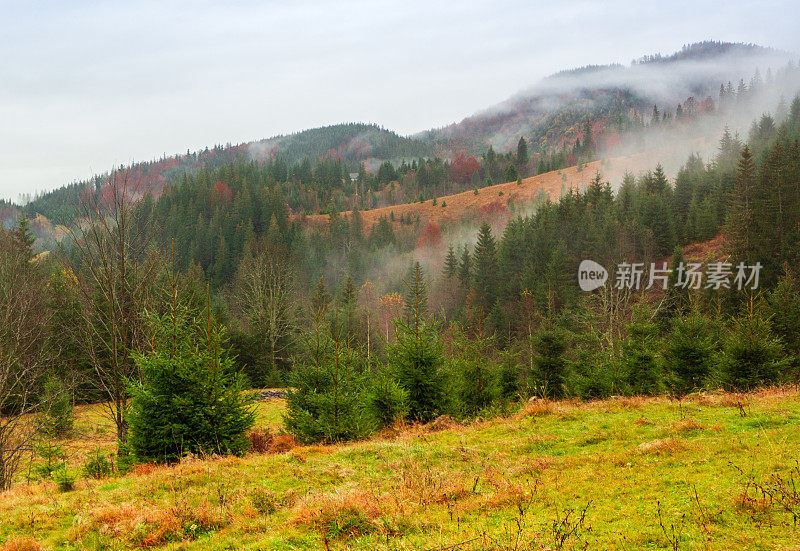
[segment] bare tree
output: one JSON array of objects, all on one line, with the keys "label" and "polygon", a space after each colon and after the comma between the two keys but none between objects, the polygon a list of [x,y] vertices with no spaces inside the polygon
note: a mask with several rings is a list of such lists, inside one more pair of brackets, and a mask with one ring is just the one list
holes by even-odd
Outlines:
[{"label": "bare tree", "polygon": [[295,321],[292,311],[292,298],[294,274],[285,255],[272,247],[256,246],[252,255],[244,258],[236,275],[234,285],[234,304],[251,334],[263,339],[267,351],[269,368],[275,373],[279,364],[288,360],[288,354],[292,341],[291,337],[295,330]]},{"label": "bare tree", "polygon": [[130,354],[147,344],[146,323],[141,314],[153,300],[153,283],[157,264],[150,250],[151,230],[135,220],[133,203],[139,197],[124,171],[114,171],[105,186],[95,191],[87,188],[76,205],[78,217],[76,223],[71,230],[74,262],[73,272],[79,274],[81,302],[80,338],[96,374],[96,380],[100,390],[107,396],[106,411],[116,427],[118,440],[125,443],[127,428],[125,413],[128,398],[127,385],[129,380],[138,378],[137,367]]},{"label": "bare tree", "polygon": [[30,243],[20,239],[12,233],[0,229],[0,490],[10,487],[21,458],[30,447],[42,417],[33,414],[39,409],[37,386],[47,366],[46,343],[48,316],[44,293],[46,282],[37,264],[32,258]]}]

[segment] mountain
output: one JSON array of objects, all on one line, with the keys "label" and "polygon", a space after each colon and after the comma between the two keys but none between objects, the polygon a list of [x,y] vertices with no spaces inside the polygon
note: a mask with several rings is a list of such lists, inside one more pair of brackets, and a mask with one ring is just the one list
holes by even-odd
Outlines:
[{"label": "mountain", "polygon": [[572,142],[582,136],[585,122],[592,121],[594,133],[616,133],[625,129],[626,122],[632,114],[649,115],[655,104],[661,113],[667,112],[691,96],[700,102],[709,97],[716,98],[720,84],[732,82],[734,86],[742,79],[749,79],[757,69],[774,71],[790,62],[792,58],[788,53],[755,45],[706,41],[685,46],[681,51],[665,56],[659,54],[646,56],[634,61],[628,67],[618,64],[588,66],[556,73],[530,88],[497,105],[450,125],[421,133],[415,137],[430,144],[439,153],[461,148],[473,154],[491,146],[501,151],[514,147],[520,136],[527,136],[535,148],[545,149]]},{"label": "mountain", "polygon": [[765,70],[765,78],[792,59],[788,53],[753,45],[706,41],[686,46],[680,51],[664,57],[660,54],[644,56],[627,66],[618,64],[588,66],[557,73],[498,105],[448,126],[405,137],[374,124],[349,123],[317,128],[242,144],[221,146],[122,167],[86,182],[78,182],[39,196],[25,207],[25,211],[31,219],[41,215],[55,224],[65,224],[72,220],[75,202],[86,185],[99,191],[110,176],[131,182],[139,195],[159,196],[167,184],[178,181],[183,174],[194,174],[202,167],[218,167],[234,161],[283,161],[289,174],[293,166],[308,158],[313,163],[322,159],[340,159],[343,172],[355,172],[361,163],[374,172],[382,162],[435,156],[452,159],[462,154],[481,156],[490,145],[501,152],[513,149],[520,136],[526,137],[533,151],[546,153],[591,137],[601,146],[616,143],[622,133],[649,117],[654,105],[666,117],[680,103],[688,101],[699,110],[713,110],[720,84],[746,86],[744,79],[761,78],[758,68]]}]

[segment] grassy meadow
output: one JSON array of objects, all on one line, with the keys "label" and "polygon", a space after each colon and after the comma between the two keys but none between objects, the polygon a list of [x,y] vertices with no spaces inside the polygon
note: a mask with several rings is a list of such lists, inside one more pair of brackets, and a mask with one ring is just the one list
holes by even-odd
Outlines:
[{"label": "grassy meadow", "polygon": [[[621,398],[587,403],[532,401],[505,417],[461,425],[444,418],[428,425],[396,427],[369,441],[345,445],[298,446],[288,437],[266,438],[265,453],[253,452],[244,457],[193,458],[172,466],[140,465],[128,474],[95,479],[79,475],[73,490],[61,493],[52,481],[22,482],[0,496],[0,550],[72,549],[273,549],[483,550],[564,549],[719,549],[800,550],[800,497],[793,484],[800,484],[800,392],[785,387],[746,395],[721,393],[692,395],[680,403],[663,398]],[[113,449],[113,436],[96,406],[78,408],[74,438],[64,442],[71,468],[77,472],[92,450]],[[258,427],[279,433],[284,401],[258,402]]]}]

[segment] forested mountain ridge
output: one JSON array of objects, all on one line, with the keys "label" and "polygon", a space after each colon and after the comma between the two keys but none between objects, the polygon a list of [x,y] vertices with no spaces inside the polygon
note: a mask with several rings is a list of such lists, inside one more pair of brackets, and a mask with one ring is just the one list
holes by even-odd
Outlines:
[{"label": "forested mountain ridge", "polygon": [[[530,156],[536,158],[533,171],[540,173],[577,164],[579,155],[591,147],[598,150],[616,146],[627,134],[651,120],[653,107],[662,120],[712,111],[720,100],[715,91],[727,83],[730,91],[741,91],[754,81],[745,82],[757,67],[780,67],[789,57],[784,53],[752,45],[706,42],[689,45],[669,56],[645,56],[626,67],[619,65],[595,66],[563,71],[543,80],[539,85],[495,107],[450,126],[404,137],[373,124],[339,124],[237,145],[226,145],[117,168],[110,175],[134,183],[137,199],[149,193],[159,197],[167,184],[180,182],[183,174],[196,174],[202,167],[216,167],[235,161],[273,162],[286,167],[277,169],[276,179],[281,182],[289,178],[309,184],[317,164],[324,161],[341,162],[339,173],[323,177],[333,189],[292,209],[313,213],[329,210],[331,204],[347,209],[353,197],[366,195],[363,189],[348,182],[363,163],[365,170],[376,172],[384,161],[392,161],[396,169],[405,161],[436,157],[459,165],[450,179],[475,185],[469,160],[474,155],[481,163],[490,145],[500,154],[515,148],[520,137],[526,137]],[[75,183],[41,195],[26,205],[24,211],[31,220],[40,214],[53,225],[69,223],[74,213],[74,205],[87,186],[99,192],[109,175],[99,176],[88,182]],[[406,188],[401,178],[390,196],[367,202],[366,207],[412,200],[421,191],[417,185]],[[18,210],[7,203],[6,225],[12,224]],[[437,184],[436,195],[460,191]],[[40,236],[47,236],[46,224],[35,228]],[[541,157],[553,155],[562,157],[554,163]],[[379,178],[385,186],[392,174],[383,174]],[[773,79],[772,71],[765,70],[765,80]],[[503,179],[491,174],[493,182]]]},{"label": "forested mountain ridge", "polygon": [[719,85],[730,82],[734,88],[741,79],[747,80],[759,66],[763,72],[770,66],[777,68],[792,60],[791,54],[755,45],[707,41],[687,45],[670,56],[652,55],[633,60],[628,67],[618,64],[589,66],[562,71],[544,79],[528,90],[519,93],[499,104],[454,124],[420,133],[418,137],[435,145],[438,153],[460,147],[471,152],[483,150],[490,145],[499,150],[505,150],[514,145],[516,137],[525,135],[535,150],[548,148],[585,139],[585,122],[592,121],[594,133],[612,142],[640,116],[649,120],[654,104],[662,115],[676,116],[674,107],[692,97],[697,104],[712,96],[716,102]]}]

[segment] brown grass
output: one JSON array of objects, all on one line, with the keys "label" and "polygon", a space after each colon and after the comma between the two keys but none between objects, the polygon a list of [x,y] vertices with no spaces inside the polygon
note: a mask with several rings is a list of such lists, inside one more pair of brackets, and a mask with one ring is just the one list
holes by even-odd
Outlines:
[{"label": "brown grass", "polygon": [[670,429],[673,432],[679,433],[696,431],[697,430],[701,430],[705,428],[702,424],[698,423],[692,419],[686,418],[671,424]]},{"label": "brown grass", "polygon": [[[390,218],[390,213],[394,213],[396,231],[400,226],[400,218],[408,215],[420,217],[420,232],[430,221],[438,224],[461,221],[466,218],[484,219],[490,216],[508,215],[508,205],[512,203],[516,205],[531,203],[542,195],[557,201],[563,191],[583,189],[599,172],[605,180],[620,181],[626,171],[636,172],[651,167],[652,151],[635,155],[588,163],[579,171],[577,166],[554,171],[523,179],[521,185],[515,181],[498,184],[479,189],[476,195],[473,190],[438,198],[436,206],[431,200],[384,207],[361,211],[364,232],[368,233],[381,217]],[[302,217],[307,226],[319,228],[327,227],[329,216],[320,214]],[[342,214],[349,216],[350,210]],[[448,206],[442,207],[443,201]]]},{"label": "brown grass", "polygon": [[655,454],[660,455],[665,454],[669,454],[686,449],[688,446],[684,440],[676,438],[666,438],[643,443],[637,447],[637,452],[645,454]]},{"label": "brown grass", "polygon": [[250,442],[252,452],[260,454],[277,453],[284,453],[298,446],[298,444],[293,436],[288,434],[274,434],[268,429],[254,429],[248,435]]},{"label": "brown grass", "polygon": [[0,547],[0,551],[41,551],[43,548],[39,543],[32,539],[24,537],[13,537]]},{"label": "brown grass", "polygon": [[553,403],[549,400],[537,399],[531,399],[521,408],[517,415],[517,418],[530,417],[537,417],[549,415],[553,413],[554,409]]}]

